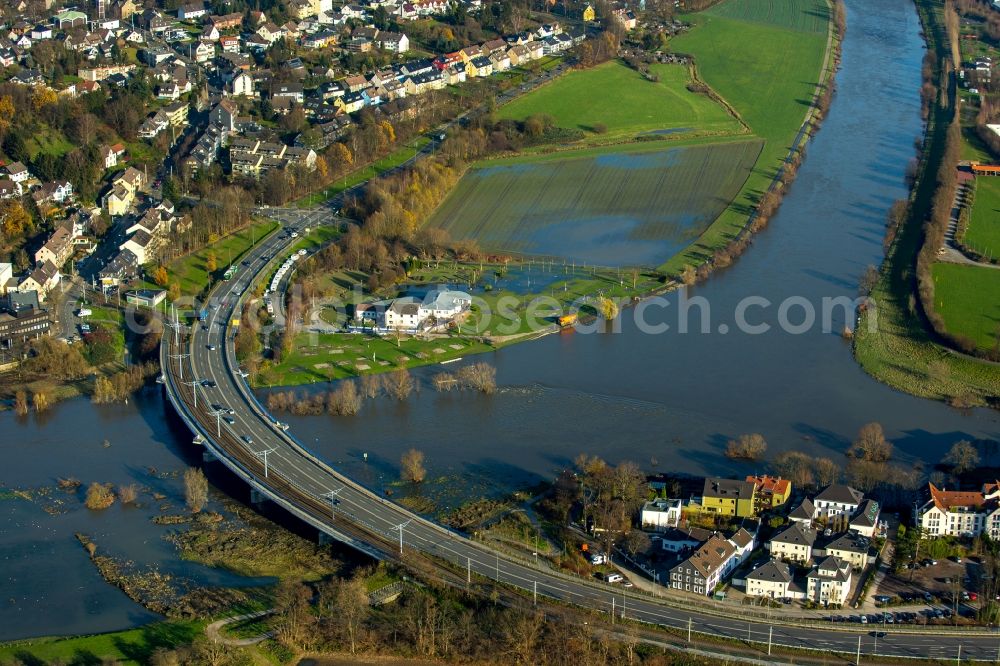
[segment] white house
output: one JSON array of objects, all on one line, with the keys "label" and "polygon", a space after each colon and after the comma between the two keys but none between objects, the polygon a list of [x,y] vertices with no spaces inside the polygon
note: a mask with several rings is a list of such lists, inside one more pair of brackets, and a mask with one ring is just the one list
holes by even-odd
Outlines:
[{"label": "white house", "polygon": [[681,518],[683,503],[681,499],[656,499],[643,505],[640,516],[641,529],[661,531],[665,529],[677,527]]},{"label": "white house", "polygon": [[198,3],[194,3],[180,6],[177,11],[177,17],[181,20],[189,20],[199,18],[206,15],[207,13],[206,7],[202,4]]},{"label": "white house", "polygon": [[826,487],[812,499],[815,509],[815,518],[825,517],[830,518],[840,516],[853,517],[857,512],[863,499],[863,493],[846,485],[840,484],[833,484]]},{"label": "white house", "polygon": [[26,166],[22,163],[16,161],[6,166],[9,179],[16,183],[22,183],[30,178],[30,173]]},{"label": "white house", "polygon": [[253,78],[247,71],[240,71],[232,80],[229,85],[231,95],[235,97],[250,97],[254,96],[254,83]]},{"label": "white house", "polygon": [[793,572],[789,564],[776,559],[772,559],[758,567],[746,576],[746,594],[750,597],[762,597],[772,599],[778,599],[791,598],[800,599],[805,596],[803,590],[795,584]]},{"label": "white house", "polygon": [[985,484],[981,491],[946,491],[928,483],[930,499],[918,510],[919,520],[924,537],[953,536],[976,536],[987,532],[993,539],[1000,538],[1000,483]]},{"label": "white house", "polygon": [[817,536],[816,532],[800,523],[791,524],[783,530],[772,537],[768,545],[772,557],[802,563],[808,562],[813,557],[813,547]]},{"label": "white house", "polygon": [[835,556],[828,556],[815,569],[808,574],[806,595],[809,600],[825,605],[831,604],[841,605],[847,602],[852,582],[852,568],[850,563]]}]

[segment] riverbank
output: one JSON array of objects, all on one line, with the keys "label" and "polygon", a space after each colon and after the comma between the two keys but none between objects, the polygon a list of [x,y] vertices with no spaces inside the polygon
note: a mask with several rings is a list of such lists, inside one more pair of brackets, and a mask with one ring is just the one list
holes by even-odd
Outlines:
[{"label": "riverbank", "polygon": [[[531,95],[551,95],[558,85],[579,96],[585,78],[595,75],[621,87],[626,84],[659,86],[654,91],[676,105],[692,104],[719,125],[730,123],[741,141],[747,141],[746,128],[757,124],[757,134],[773,145],[756,155],[756,165],[744,175],[745,181],[732,190],[739,195],[700,236],[700,240],[655,269],[590,268],[590,275],[542,280],[544,290],[529,287],[511,291],[482,281],[507,266],[478,263],[478,277],[464,283],[454,275],[417,276],[423,280],[408,280],[399,287],[404,293],[418,282],[455,285],[468,290],[480,302],[451,339],[421,340],[405,337],[407,350],[397,341],[397,351],[375,349],[387,346],[380,340],[357,342],[357,336],[314,331],[297,334],[292,352],[275,365],[266,365],[253,385],[257,387],[292,386],[433,364],[491,350],[558,332],[557,318],[603,296],[617,301],[617,309],[707,277],[711,270],[727,266],[748,247],[749,232],[760,230],[775,211],[801,163],[805,145],[829,107],[840,52],[842,21],[837,18],[839,3],[821,2],[827,9],[823,49],[815,54],[819,81],[809,87],[810,102],[803,117],[796,107],[778,113],[765,108],[772,99],[760,99],[759,91],[735,74],[728,83],[742,103],[736,104],[702,81],[705,77],[691,65],[692,81],[710,91],[704,98],[685,90],[683,96],[661,85],[638,80],[638,73],[613,62],[553,81],[514,103],[519,107],[502,112],[513,118],[539,110]],[[682,132],[668,136],[668,141],[635,141],[630,144],[582,147],[574,144],[556,146],[552,154],[534,152],[510,159],[483,161],[484,169],[491,171],[507,162],[520,168],[579,155],[599,160],[607,155],[652,155],[670,146],[692,148],[734,141],[736,137],[690,136]],[[589,142],[616,141],[651,122],[634,109],[609,114],[599,133],[588,125]],[[783,98],[793,98],[793,88],[812,75],[798,62],[781,73],[795,83],[775,83]],[[520,311],[535,298],[546,298],[542,325],[532,324]],[[552,111],[566,123],[579,125],[588,113],[562,103]],[[498,304],[509,297],[516,298],[518,315],[498,320]],[[736,203],[756,187],[768,191],[763,202]],[[482,215],[455,214],[461,225],[476,219],[477,234],[487,225]],[[768,26],[758,36],[797,35],[793,28]],[[680,65],[658,65],[657,72],[677,78]],[[758,56],[758,70],[767,70],[771,64],[769,57]],[[808,52],[811,47],[795,43],[797,51]],[[495,191],[511,191],[510,185],[491,188]],[[522,190],[530,184],[519,181],[514,190]],[[467,229],[456,236],[465,239],[472,232]],[[455,190],[470,180],[467,172]],[[456,201],[454,191],[442,206]],[[463,199],[480,201],[483,197],[470,195]],[[493,213],[502,204],[485,206]],[[637,174],[629,172],[629,181],[634,183]],[[744,113],[754,121],[748,125]]]},{"label": "riverbank", "polygon": [[[930,103],[918,173],[910,192],[905,216],[894,239],[888,247],[879,275],[870,295],[875,307],[866,309],[861,313],[853,344],[855,358],[866,372],[883,383],[916,396],[944,401],[956,407],[983,405],[995,406],[1000,395],[1000,374],[995,365],[950,350],[935,341],[919,306],[915,273],[917,257],[924,241],[924,224],[934,204],[938,172],[944,156],[949,126],[955,113],[954,87],[948,86],[938,92],[937,98]],[[939,67],[943,68],[949,52],[938,11],[938,4],[932,0],[916,0],[928,49],[936,54]],[[932,78],[939,81],[943,79],[939,70]]]}]

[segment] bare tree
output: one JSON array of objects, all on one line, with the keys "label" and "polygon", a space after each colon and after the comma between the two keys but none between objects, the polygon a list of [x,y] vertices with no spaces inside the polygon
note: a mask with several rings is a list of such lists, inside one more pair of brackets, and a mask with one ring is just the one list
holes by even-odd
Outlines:
[{"label": "bare tree", "polygon": [[352,415],[357,414],[361,407],[362,403],[362,396],[358,391],[354,380],[343,380],[336,390],[330,392],[327,397],[327,410],[329,414],[346,415]]},{"label": "bare tree", "polygon": [[135,502],[138,497],[138,487],[134,484],[128,484],[118,487],[118,496],[123,504],[130,504]]},{"label": "bare tree", "polygon": [[361,392],[366,398],[371,399],[375,398],[379,395],[382,386],[381,377],[377,375],[369,374],[361,376]]},{"label": "bare tree", "polygon": [[457,379],[464,387],[480,391],[487,394],[492,394],[496,388],[496,371],[494,367],[488,363],[483,362],[479,362],[460,368],[457,374]]},{"label": "bare tree", "polygon": [[364,579],[359,575],[348,581],[342,581],[338,587],[336,598],[336,609],[335,618],[350,648],[351,654],[355,654],[358,646],[359,633],[364,625],[370,612],[370,605]]},{"label": "bare tree", "polygon": [[816,483],[820,486],[826,486],[835,483],[839,480],[841,472],[841,468],[828,458],[819,458],[814,461],[813,467]]},{"label": "bare tree", "polygon": [[767,443],[763,436],[758,433],[740,435],[737,439],[729,441],[727,445],[726,456],[730,458],[736,459],[757,460],[763,455],[767,448]]},{"label": "bare tree", "polygon": [[419,483],[423,481],[426,476],[426,470],[424,466],[424,462],[425,458],[424,453],[412,447],[401,456],[401,474],[404,481],[415,483]]},{"label": "bare tree", "polygon": [[980,457],[978,452],[974,446],[967,440],[960,440],[953,445],[941,461],[951,467],[952,473],[958,475],[975,468],[980,463]]},{"label": "bare tree", "polygon": [[185,490],[185,497],[187,506],[192,513],[197,513],[201,511],[207,501],[208,493],[208,483],[203,473],[199,468],[187,468],[183,475]]},{"label": "bare tree", "polygon": [[648,535],[644,532],[640,530],[631,530],[626,536],[624,542],[625,549],[634,560],[637,554],[646,552],[650,547],[651,541]]},{"label": "bare tree", "polygon": [[385,388],[389,394],[400,400],[406,399],[410,394],[415,386],[412,377],[407,369],[398,369],[385,376],[384,381]]},{"label": "bare tree", "polygon": [[876,422],[872,422],[863,426],[859,431],[858,435],[848,453],[852,457],[872,462],[884,462],[890,459],[892,454],[892,444],[886,440],[882,426]]}]

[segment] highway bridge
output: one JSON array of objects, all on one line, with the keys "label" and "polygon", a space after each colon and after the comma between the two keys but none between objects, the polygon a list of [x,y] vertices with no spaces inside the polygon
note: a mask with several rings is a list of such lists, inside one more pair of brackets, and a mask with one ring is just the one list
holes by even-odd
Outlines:
[{"label": "highway bridge", "polygon": [[452,579],[470,581],[474,575],[518,588],[531,596],[547,598],[697,635],[702,634],[756,644],[764,656],[770,645],[842,653],[872,661],[873,656],[1000,661],[1000,633],[895,627],[882,635],[865,628],[783,619],[780,612],[748,618],[733,607],[671,595],[656,596],[577,577],[550,568],[547,563],[501,553],[419,516],[344,476],[311,452],[267,412],[248,387],[235,358],[233,318],[238,318],[255,282],[267,278],[297,240],[290,235],[317,220],[292,222],[259,243],[244,256],[245,266],[233,279],[219,283],[210,296],[206,321],[166,328],[160,350],[165,388],[170,403],[209,453],[249,485],[257,498],[271,500],[327,536],[378,559],[396,559],[415,552],[449,564]]}]

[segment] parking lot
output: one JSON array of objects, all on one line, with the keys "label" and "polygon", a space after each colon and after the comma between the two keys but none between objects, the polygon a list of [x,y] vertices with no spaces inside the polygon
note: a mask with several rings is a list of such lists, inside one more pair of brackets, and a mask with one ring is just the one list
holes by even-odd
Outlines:
[{"label": "parking lot", "polygon": [[[979,606],[978,589],[979,567],[977,562],[967,559],[936,559],[924,558],[913,567],[885,577],[869,597],[880,609],[875,615],[876,621],[882,622],[881,613],[890,612],[894,623],[899,623],[901,613],[903,622],[918,624],[945,624],[968,622],[974,617]],[[957,610],[958,618],[951,617]]]}]

